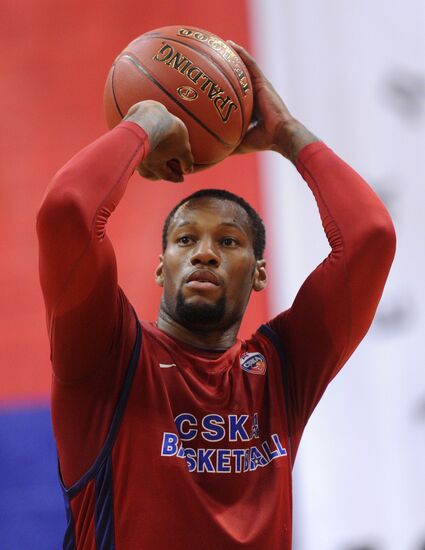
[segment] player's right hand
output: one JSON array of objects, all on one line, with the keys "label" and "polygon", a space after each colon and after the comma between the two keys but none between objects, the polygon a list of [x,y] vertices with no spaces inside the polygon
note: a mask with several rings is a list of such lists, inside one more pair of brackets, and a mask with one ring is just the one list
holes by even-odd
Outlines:
[{"label": "player's right hand", "polygon": [[146,100],[133,105],[123,120],[135,123],[144,129],[148,136],[150,145],[150,152],[137,169],[142,177],[152,180],[165,180],[173,182],[183,182],[185,174],[193,172],[193,158],[189,141],[188,131],[184,123],[178,118],[170,113],[161,103],[151,100]]}]

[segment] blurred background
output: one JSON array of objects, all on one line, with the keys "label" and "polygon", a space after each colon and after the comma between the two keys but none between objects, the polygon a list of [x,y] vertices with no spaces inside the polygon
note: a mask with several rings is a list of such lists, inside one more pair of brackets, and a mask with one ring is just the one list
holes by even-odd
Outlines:
[{"label": "blurred background", "polygon": [[[366,178],[386,204],[393,217],[398,237],[398,252],[374,324],[359,349],[327,391],[306,428],[294,472],[294,550],[425,550],[425,354],[423,346],[425,331],[425,275],[424,216],[425,186],[422,163],[425,143],[425,3],[421,0],[374,0],[216,0],[210,3],[191,0],[148,2],[141,0],[109,0],[86,2],[79,0],[0,0],[0,123],[0,241],[1,245],[0,304],[0,550],[59,550],[66,519],[56,473],[56,459],[49,412],[50,365],[42,299],[38,284],[35,216],[49,179],[75,153],[106,130],[102,108],[103,83],[115,56],[136,36],[156,27],[178,24],[201,27],[245,45],[253,53],[294,114]],[[202,186],[223,187],[246,197],[262,213],[269,231],[268,258],[271,283],[269,291],[255,296],[240,333],[246,336],[271,316],[289,306],[303,279],[329,252],[313,198],[293,166],[271,153],[229,159],[178,187],[163,183],[152,184],[134,176],[122,203],[108,226],[118,257],[120,282],[142,318],[155,319],[159,297],[152,275],[160,248],[160,228],[167,211],[182,197]]]}]

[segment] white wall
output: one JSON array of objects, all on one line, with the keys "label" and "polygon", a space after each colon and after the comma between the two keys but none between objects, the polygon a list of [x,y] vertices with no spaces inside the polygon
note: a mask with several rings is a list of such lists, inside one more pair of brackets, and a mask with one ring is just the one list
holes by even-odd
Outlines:
[{"label": "white wall", "polygon": [[[304,435],[295,470],[295,547],[304,550],[421,550],[425,547],[425,337],[425,178],[421,160],[425,157],[425,1],[368,0],[251,0],[254,53],[294,114],[365,177],[387,204],[395,222],[398,239],[397,256],[374,325],[356,353],[330,387],[313,415]],[[262,158],[269,223],[273,314],[289,305],[304,277],[329,253],[314,201],[294,169],[282,159],[270,153]]]}]

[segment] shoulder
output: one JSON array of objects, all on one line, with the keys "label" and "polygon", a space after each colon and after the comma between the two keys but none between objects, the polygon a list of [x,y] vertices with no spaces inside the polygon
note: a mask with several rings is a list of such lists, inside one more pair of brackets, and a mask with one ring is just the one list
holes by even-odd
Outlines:
[{"label": "shoulder", "polygon": [[[242,343],[242,349],[246,351],[246,356],[252,358],[250,362],[253,362],[256,355],[263,355],[265,362],[269,365],[275,365],[279,368],[283,365],[285,352],[283,341],[278,333],[274,329],[270,322],[260,326],[253,335]],[[243,354],[241,360],[243,362]]]},{"label": "shoulder", "polygon": [[253,347],[258,346],[268,348],[277,349],[285,347],[285,336],[287,329],[287,323],[289,310],[286,310],[265,323],[259,326],[256,331],[250,338],[246,340],[246,344]]}]

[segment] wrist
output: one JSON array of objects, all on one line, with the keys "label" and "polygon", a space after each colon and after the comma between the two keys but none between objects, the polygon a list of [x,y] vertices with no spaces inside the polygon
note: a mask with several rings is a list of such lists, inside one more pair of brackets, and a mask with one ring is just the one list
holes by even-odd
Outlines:
[{"label": "wrist", "polygon": [[160,143],[171,124],[171,116],[165,107],[158,102],[151,100],[146,100],[132,106],[123,120],[137,124],[145,131],[148,137],[151,151]]},{"label": "wrist", "polygon": [[271,150],[276,151],[295,164],[299,153],[306,146],[314,142],[320,141],[320,139],[312,133],[302,124],[298,120],[291,118],[281,122],[276,132],[276,136],[275,143]]}]

